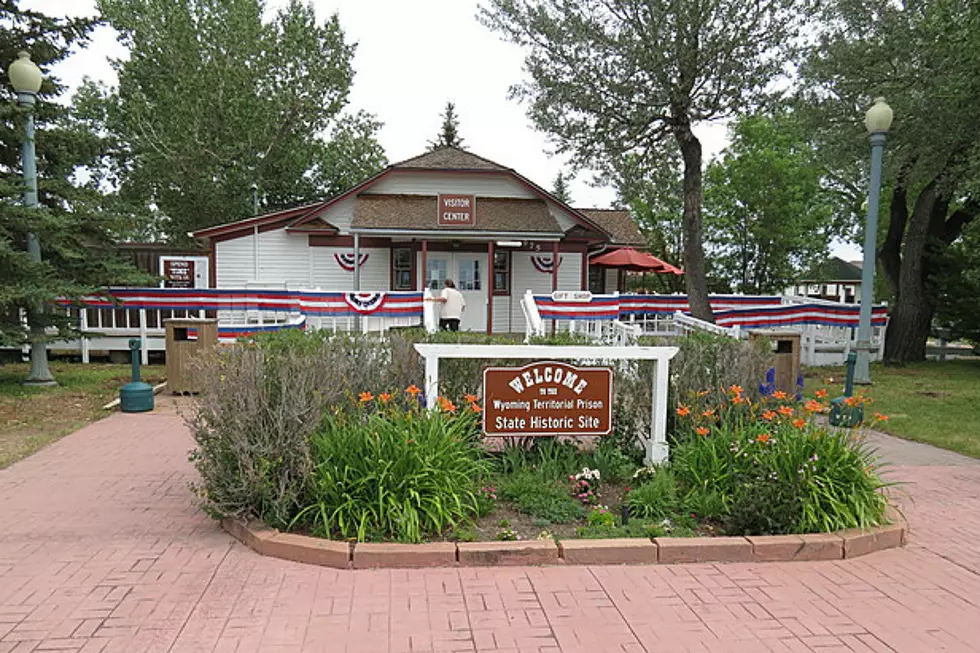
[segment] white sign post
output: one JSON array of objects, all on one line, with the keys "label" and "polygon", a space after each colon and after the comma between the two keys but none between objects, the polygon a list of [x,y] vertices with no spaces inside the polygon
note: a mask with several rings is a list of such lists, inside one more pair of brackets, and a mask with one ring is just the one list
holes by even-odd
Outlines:
[{"label": "white sign post", "polygon": [[427,408],[436,409],[439,392],[439,360],[445,358],[480,359],[580,360],[653,360],[651,426],[649,438],[645,439],[646,462],[650,464],[661,464],[667,462],[669,450],[666,437],[667,399],[668,394],[669,362],[679,351],[676,347],[508,345],[441,344],[416,344],[415,348],[425,361],[425,392]]}]

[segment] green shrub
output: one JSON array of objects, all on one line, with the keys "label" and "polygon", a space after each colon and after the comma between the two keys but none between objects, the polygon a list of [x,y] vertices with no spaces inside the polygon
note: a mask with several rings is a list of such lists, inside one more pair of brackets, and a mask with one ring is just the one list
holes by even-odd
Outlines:
[{"label": "green shrub", "polygon": [[625,526],[621,525],[602,526],[598,525],[578,528],[576,534],[583,539],[604,539],[627,538],[649,538],[657,536],[663,536],[663,529],[654,524],[638,522],[634,521]]},{"label": "green shrub", "polygon": [[714,520],[721,520],[727,515],[729,510],[728,503],[720,493],[716,492],[703,490],[698,487],[689,491],[684,497],[683,502],[684,510],[695,515],[700,518]]},{"label": "green shrub", "polygon": [[611,511],[608,506],[602,506],[598,505],[591,508],[587,515],[587,522],[589,527],[611,527],[615,525],[616,521],[615,516]]},{"label": "green shrub", "polygon": [[558,482],[545,479],[531,472],[521,472],[514,475],[503,478],[499,484],[499,496],[512,503],[515,509],[525,514],[557,524],[573,522],[583,517],[583,508],[570,496],[566,487]]},{"label": "green shrub", "polygon": [[551,437],[538,437],[525,440],[508,439],[503,450],[497,458],[499,471],[504,475],[517,474],[523,472],[530,472],[544,479],[555,481],[563,480],[580,470],[589,463],[589,455],[581,451],[577,443],[570,441],[561,441]]},{"label": "green shrub", "polygon": [[259,517],[275,528],[285,528],[303,504],[303,493],[314,468],[309,441],[328,407],[344,404],[355,393],[405,387],[415,378],[391,364],[390,352],[378,339],[363,336],[289,330],[257,336],[253,341],[241,341],[196,360],[192,372],[201,391],[187,421],[197,445],[191,457],[201,479],[197,490],[205,510],[213,516]]},{"label": "green shrub", "polygon": [[439,413],[392,410],[368,415],[338,415],[328,417],[313,438],[313,453],[316,464],[309,493],[311,503],[296,517],[319,535],[360,539],[388,538],[405,542],[420,542],[424,537],[438,535],[471,519],[479,510],[478,490],[489,469],[472,435],[477,423],[472,413],[450,416]]},{"label": "green shrub", "polygon": [[732,450],[732,439],[721,433],[706,437],[697,437],[687,438],[678,443],[671,452],[671,468],[679,484],[689,492],[701,495],[716,495],[724,502],[728,501],[734,490],[735,451]]},{"label": "green shrub", "polygon": [[626,452],[610,439],[603,438],[595,449],[591,452],[589,466],[600,471],[603,482],[617,484],[625,483],[630,481],[635,469],[639,466],[635,456]]},{"label": "green shrub", "polygon": [[651,478],[629,492],[625,499],[629,509],[631,517],[647,520],[657,520],[664,519],[675,513],[680,506],[675,478],[670,469],[666,468],[658,468]]}]

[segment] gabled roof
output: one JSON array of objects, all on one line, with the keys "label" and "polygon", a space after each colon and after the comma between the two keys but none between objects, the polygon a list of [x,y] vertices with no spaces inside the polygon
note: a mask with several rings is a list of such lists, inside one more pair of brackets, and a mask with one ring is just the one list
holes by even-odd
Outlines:
[{"label": "gabled roof", "polygon": [[624,209],[579,208],[575,209],[597,224],[605,231],[611,235],[611,245],[636,246],[645,246],[647,242],[629,211]]},{"label": "gabled roof", "polygon": [[272,224],[280,223],[288,225],[316,211],[323,205],[319,202],[294,208],[242,219],[237,221],[222,224],[209,227],[193,232],[192,237],[197,238],[210,238],[257,227],[262,227]]},{"label": "gabled roof", "polygon": [[393,172],[428,172],[451,171],[457,173],[484,174],[507,174],[525,186],[541,199],[550,201],[567,211],[579,224],[578,231],[582,237],[603,239],[602,234],[612,236],[611,232],[581,212],[571,207],[514,170],[456,147],[443,147],[389,166],[377,174],[342,193],[325,201],[296,208],[206,228],[192,233],[194,238],[230,238],[245,234],[257,226],[262,228],[286,226],[295,231],[310,221],[318,219],[324,210],[342,200],[366,191],[377,182]]},{"label": "gabled roof", "polygon": [[833,257],[820,264],[813,269],[808,276],[809,278],[801,279],[801,282],[860,282],[862,278],[862,270],[859,264],[855,264],[844,260],[838,257]]},{"label": "gabled roof", "polygon": [[457,226],[440,226],[437,219],[438,213],[437,197],[432,196],[404,195],[360,194],[355,201],[352,229],[432,231],[447,232],[459,231],[501,233],[524,233],[551,234],[560,238],[562,231],[543,200],[499,198],[476,198],[476,225]]},{"label": "gabled roof", "polygon": [[509,171],[511,169],[457,147],[445,146],[392,165],[393,169],[411,168],[432,169]]}]

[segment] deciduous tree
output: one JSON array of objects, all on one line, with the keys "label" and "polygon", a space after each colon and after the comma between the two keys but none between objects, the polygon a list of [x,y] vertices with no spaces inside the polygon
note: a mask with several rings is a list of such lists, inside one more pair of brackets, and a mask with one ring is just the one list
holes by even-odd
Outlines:
[{"label": "deciduous tree", "polygon": [[950,279],[939,276],[946,250],[980,214],[980,149],[980,102],[980,6],[969,0],[836,0],[827,4],[826,29],[803,69],[802,105],[812,116],[811,129],[829,166],[844,184],[866,188],[866,179],[853,174],[855,169],[865,168],[870,154],[860,117],[878,95],[886,97],[896,116],[886,147],[886,188],[882,214],[884,234],[876,257],[894,297],[884,351],[885,362],[898,364],[923,359],[938,300]]},{"label": "deciduous tree", "polygon": [[98,0],[103,18],[118,31],[129,56],[114,62],[119,78],[117,89],[86,88],[78,101],[92,122],[116,141],[107,177],[126,202],[135,207],[151,207],[165,218],[163,231],[171,241],[186,240],[189,231],[251,215],[251,185],[259,186],[263,207],[270,210],[317,200],[381,169],[385,158],[375,139],[378,121],[362,112],[344,116],[354,72],[352,66],[354,46],[347,41],[337,16],[319,22],[311,5],[291,0],[268,22],[263,22],[264,0],[204,0],[176,3],[169,0]]},{"label": "deciduous tree", "polygon": [[529,102],[529,114],[536,126],[553,137],[559,151],[573,153],[576,164],[605,169],[630,153],[646,161],[663,157],[665,149],[677,148],[683,162],[683,217],[685,278],[693,315],[711,320],[702,232],[702,146],[693,129],[698,122],[728,117],[756,106],[783,72],[808,0],[760,0],[749,3],[738,0],[599,0],[488,0],[480,15],[486,24],[527,50],[525,65],[530,79],[513,89],[516,96]]},{"label": "deciduous tree", "polygon": [[801,125],[792,113],[778,112],[773,115],[755,114],[739,118],[730,129],[731,142],[719,160],[709,165],[706,174],[705,201],[705,219],[708,247],[715,276],[725,279],[733,290],[746,294],[780,293],[813,263],[826,257],[832,235],[835,211],[831,195],[823,188],[823,175]]}]

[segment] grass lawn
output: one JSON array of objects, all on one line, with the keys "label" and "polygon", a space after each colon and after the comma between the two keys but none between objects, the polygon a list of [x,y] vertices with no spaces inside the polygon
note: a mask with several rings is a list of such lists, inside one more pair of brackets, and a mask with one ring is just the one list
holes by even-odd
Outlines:
[{"label": "grass lawn", "polygon": [[[54,387],[27,387],[22,384],[30,367],[26,364],[0,364],[0,470],[32,454],[48,444],[92,421],[108,415],[101,407],[118,396],[119,390],[130,378],[130,365],[90,364],[51,362],[51,370],[59,385]],[[152,384],[160,383],[165,377],[165,366],[144,366],[141,375],[143,380]]]},{"label": "grass lawn", "polygon": [[[980,459],[980,360],[952,360],[943,362],[933,361],[911,364],[902,368],[886,367],[877,363],[872,366],[872,386],[865,391],[874,401],[869,410],[888,416],[888,421],[879,425],[878,429],[896,436],[930,444]],[[842,394],[844,368],[809,368],[806,372],[806,392],[809,396],[822,387],[828,387],[831,397]]]}]

